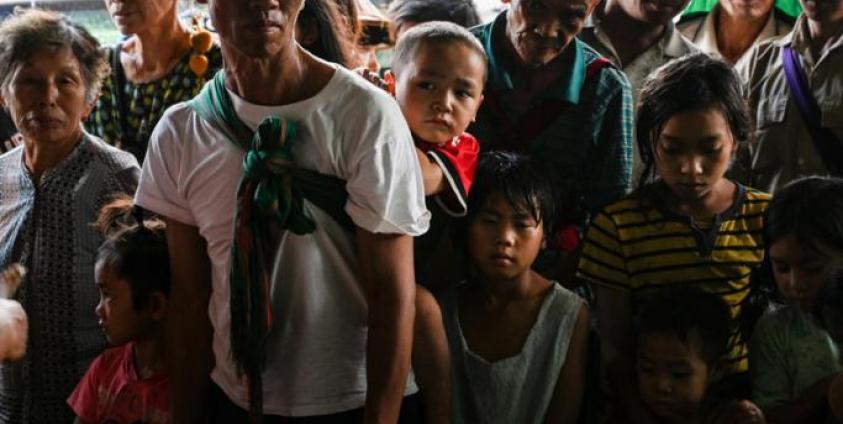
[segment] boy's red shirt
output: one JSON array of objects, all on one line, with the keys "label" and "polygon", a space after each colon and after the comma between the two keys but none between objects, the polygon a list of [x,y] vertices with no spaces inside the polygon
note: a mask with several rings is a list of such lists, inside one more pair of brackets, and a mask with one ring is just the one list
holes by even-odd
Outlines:
[{"label": "boy's red shirt", "polygon": [[448,186],[447,190],[437,196],[441,204],[448,213],[455,216],[465,215],[467,208],[467,197],[473,183],[478,161],[479,151],[479,142],[470,134],[464,132],[452,141],[439,146],[430,143],[416,142],[416,147],[435,160],[442,170]]}]

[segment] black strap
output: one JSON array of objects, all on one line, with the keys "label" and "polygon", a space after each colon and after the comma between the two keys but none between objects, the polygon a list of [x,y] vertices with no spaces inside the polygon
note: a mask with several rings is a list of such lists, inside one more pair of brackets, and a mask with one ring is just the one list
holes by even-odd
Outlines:
[{"label": "black strap", "polygon": [[126,79],[123,67],[120,58],[123,43],[120,41],[115,45],[112,56],[112,68],[114,87],[113,93],[115,97],[115,101],[120,127],[120,134],[121,142],[125,144],[124,148],[131,144],[127,139],[128,119],[128,114],[124,91],[126,83]]}]

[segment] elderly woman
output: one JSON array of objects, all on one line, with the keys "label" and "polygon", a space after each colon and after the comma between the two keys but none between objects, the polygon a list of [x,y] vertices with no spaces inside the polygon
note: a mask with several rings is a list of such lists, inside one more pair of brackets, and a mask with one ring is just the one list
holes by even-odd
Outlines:
[{"label": "elderly woman", "polygon": [[150,133],[166,109],[171,105],[193,98],[207,81],[223,64],[218,47],[213,44],[211,35],[196,23],[189,29],[178,20],[178,0],[146,0],[140,1],[104,0],[114,23],[121,33],[129,37],[108,50],[108,58],[112,71],[103,82],[102,93],[86,125],[92,133],[99,136],[108,143],[130,152],[142,163],[145,153]]},{"label": "elderly woman", "polygon": [[98,293],[94,278],[95,253],[103,237],[90,225],[101,205],[117,194],[132,194],[137,184],[139,169],[135,158],[84,132],[82,124],[97,96],[101,81],[108,68],[107,60],[96,40],[85,30],[58,13],[30,10],[7,18],[0,26],[0,100],[21,133],[23,144],[0,156],[0,270],[18,261],[29,270],[15,298],[20,301],[29,317],[29,343],[27,355],[22,361],[0,365],[0,423],[68,423],[75,417],[64,402],[93,358],[105,347],[105,340],[95,315]]}]

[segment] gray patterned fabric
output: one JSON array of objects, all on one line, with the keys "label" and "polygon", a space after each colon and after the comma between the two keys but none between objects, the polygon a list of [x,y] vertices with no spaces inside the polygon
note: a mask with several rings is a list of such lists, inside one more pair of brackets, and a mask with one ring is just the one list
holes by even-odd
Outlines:
[{"label": "gray patterned fabric", "polygon": [[0,270],[14,262],[21,262],[30,270],[17,295],[28,315],[30,325],[28,352],[25,359],[16,363],[0,364],[0,423],[70,423],[74,416],[65,401],[94,357],[102,351],[106,344],[95,313],[98,295],[94,280],[94,262],[102,237],[91,224],[101,206],[118,193],[133,194],[138,182],[139,169],[135,158],[130,154],[109,146],[87,133],[66,159],[42,175],[40,182],[35,182],[24,164],[23,145],[0,156]]}]

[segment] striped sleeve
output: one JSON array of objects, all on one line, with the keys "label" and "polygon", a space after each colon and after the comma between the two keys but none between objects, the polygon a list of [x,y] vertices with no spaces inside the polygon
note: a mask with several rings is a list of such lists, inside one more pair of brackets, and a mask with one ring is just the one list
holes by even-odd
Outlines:
[{"label": "striped sleeve", "polygon": [[619,289],[630,290],[630,284],[625,257],[621,245],[616,224],[605,212],[601,212],[592,221],[586,233],[577,272],[577,276],[593,283]]}]

